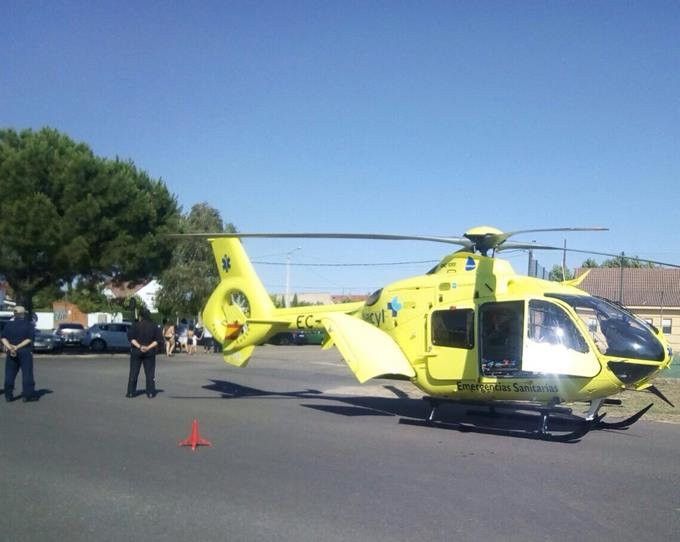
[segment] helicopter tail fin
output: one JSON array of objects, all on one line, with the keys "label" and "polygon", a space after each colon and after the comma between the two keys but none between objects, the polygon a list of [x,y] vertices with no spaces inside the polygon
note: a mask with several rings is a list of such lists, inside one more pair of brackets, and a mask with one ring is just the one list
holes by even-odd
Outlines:
[{"label": "helicopter tail fin", "polygon": [[275,309],[273,303],[256,273],[239,239],[234,237],[210,238],[210,241],[221,281],[210,297],[203,311],[203,320],[215,339],[222,343],[225,361],[236,366],[246,365],[256,345],[264,341],[272,327],[271,322]]},{"label": "helicopter tail fin", "polygon": [[582,282],[583,282],[590,272],[590,269],[588,269],[579,276],[573,279],[568,280],[564,281],[564,284],[570,286],[579,287]]}]

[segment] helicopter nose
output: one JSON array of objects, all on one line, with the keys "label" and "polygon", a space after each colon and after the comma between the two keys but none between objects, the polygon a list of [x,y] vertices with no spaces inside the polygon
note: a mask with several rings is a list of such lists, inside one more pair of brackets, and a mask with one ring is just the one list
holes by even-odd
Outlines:
[{"label": "helicopter nose", "polygon": [[648,380],[654,373],[659,371],[661,367],[661,363],[637,363],[626,360],[615,360],[607,362],[608,368],[616,377],[623,384],[627,387],[636,387],[636,385]]}]

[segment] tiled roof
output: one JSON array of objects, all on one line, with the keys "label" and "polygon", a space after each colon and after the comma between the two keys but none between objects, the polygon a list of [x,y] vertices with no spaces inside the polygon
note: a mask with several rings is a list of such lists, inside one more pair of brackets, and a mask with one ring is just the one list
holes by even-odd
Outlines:
[{"label": "tiled roof", "polygon": [[[601,296],[614,301],[620,301],[624,306],[633,307],[680,307],[680,269],[656,268],[592,268],[587,276],[579,287],[593,295]],[[576,276],[580,276],[589,269],[579,268],[576,272]]]},{"label": "tiled roof", "polygon": [[109,282],[105,287],[110,290],[114,298],[125,298],[133,295],[137,293],[140,289],[146,285],[146,282],[140,283],[125,282],[121,282],[117,283]]}]

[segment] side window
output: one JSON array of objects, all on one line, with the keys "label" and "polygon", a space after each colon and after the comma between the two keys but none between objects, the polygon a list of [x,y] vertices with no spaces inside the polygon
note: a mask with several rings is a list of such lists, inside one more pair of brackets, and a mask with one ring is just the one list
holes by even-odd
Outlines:
[{"label": "side window", "polygon": [[439,310],[432,313],[431,322],[432,344],[439,346],[454,347],[458,348],[471,349],[474,347],[474,311],[471,309],[455,309],[451,310]]},{"label": "side window", "polygon": [[109,325],[107,324],[99,324],[99,327],[101,331],[108,331],[109,329]]},{"label": "side window", "polygon": [[669,335],[672,334],[672,320],[669,318],[662,318],[662,331],[665,335]]},{"label": "side window", "polygon": [[[559,345],[583,353],[589,352],[587,344],[567,313],[560,307],[549,302],[541,300],[531,300],[529,304],[529,316],[528,339],[535,342]],[[598,323],[589,317],[586,321],[590,329]]]}]

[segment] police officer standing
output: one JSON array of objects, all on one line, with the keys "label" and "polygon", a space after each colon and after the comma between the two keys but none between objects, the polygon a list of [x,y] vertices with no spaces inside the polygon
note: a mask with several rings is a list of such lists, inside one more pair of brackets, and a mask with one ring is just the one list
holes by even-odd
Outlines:
[{"label": "police officer standing", "polygon": [[140,319],[133,324],[128,331],[128,339],[131,344],[129,377],[126,397],[131,398],[135,397],[138,377],[142,364],[144,368],[146,384],[146,394],[149,399],[156,396],[155,379],[155,355],[164,341],[160,327],[151,320],[149,311],[144,308],[140,311]]},{"label": "police officer standing", "polygon": [[33,344],[35,331],[33,323],[27,315],[25,308],[21,306],[15,306],[13,319],[6,323],[1,339],[6,351],[4,391],[6,401],[10,402],[14,400],[13,390],[17,374],[21,369],[22,375],[22,394],[24,402],[38,401],[39,397],[35,392],[35,385],[33,373]]}]

